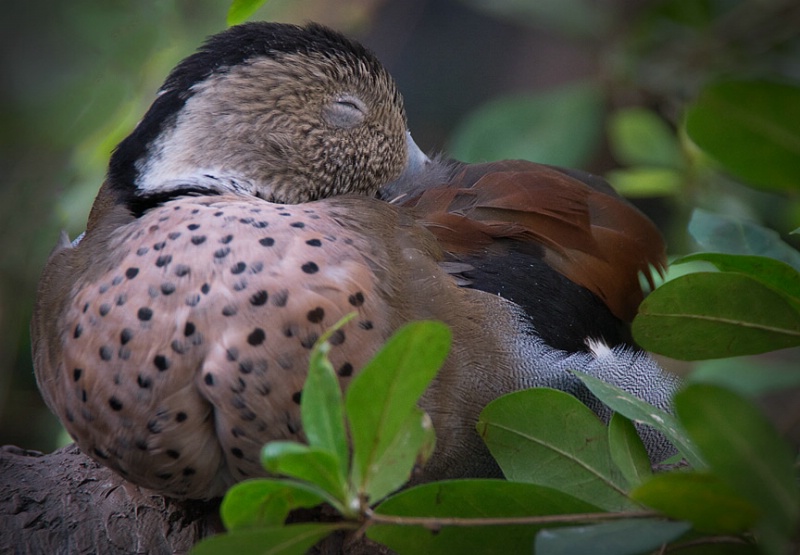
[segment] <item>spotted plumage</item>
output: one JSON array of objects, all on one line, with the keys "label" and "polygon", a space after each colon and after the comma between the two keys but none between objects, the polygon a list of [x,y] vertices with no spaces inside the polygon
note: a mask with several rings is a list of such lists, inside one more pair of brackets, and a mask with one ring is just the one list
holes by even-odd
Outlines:
[{"label": "spotted plumage", "polygon": [[147,212],[132,226],[119,227],[107,239],[107,248],[124,254],[86,280],[77,279],[62,321],[63,369],[70,377],[70,393],[63,397],[57,410],[80,445],[126,476],[148,465],[159,469],[139,482],[149,488],[196,496],[203,491],[219,492],[236,480],[263,474],[257,457],[264,438],[302,440],[298,408],[308,352],[322,333],[350,310],[358,313],[355,323],[331,336],[331,358],[345,388],[355,368],[361,367],[372,353],[372,346],[390,334],[389,309],[373,276],[375,266],[388,266],[383,254],[374,250],[365,237],[334,223],[335,203],[328,203],[318,211],[312,202],[297,208],[229,195],[172,200]]},{"label": "spotted plumage", "polygon": [[[394,331],[410,320],[434,318],[453,329],[453,351],[421,402],[437,429],[437,449],[425,470],[425,478],[497,475],[498,471],[474,429],[479,411],[498,395],[526,387],[551,386],[575,393],[601,414],[605,411],[567,370],[580,368],[666,408],[675,385],[648,356],[627,345],[621,330],[641,296],[636,275],[649,264],[661,264],[664,247],[649,221],[608,190],[569,176],[560,178],[532,163],[475,167],[473,183],[463,183],[454,165],[426,158],[408,136],[401,97],[385,69],[363,47],[323,27],[259,23],[236,27],[215,37],[173,71],[143,121],[116,149],[81,240],[72,243],[63,236],[43,271],[32,328],[35,369],[42,395],[83,451],[136,484],[176,497],[217,497],[236,481],[265,474],[259,463],[260,446],[273,439],[303,439],[299,409],[310,349],[325,330],[351,311],[357,316],[332,336],[330,357],[343,389]],[[652,457],[661,459],[671,449],[661,437],[643,430]],[[502,275],[511,260],[531,269],[529,275]],[[525,196],[535,188],[546,201],[541,207]]]}]

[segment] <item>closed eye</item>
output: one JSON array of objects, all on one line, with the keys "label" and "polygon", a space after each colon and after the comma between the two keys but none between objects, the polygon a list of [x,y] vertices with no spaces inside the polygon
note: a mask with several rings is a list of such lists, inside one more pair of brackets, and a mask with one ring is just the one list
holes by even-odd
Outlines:
[{"label": "closed eye", "polygon": [[357,97],[353,95],[342,95],[335,100],[336,104],[346,108],[350,109],[366,114],[367,108],[363,101]]},{"label": "closed eye", "polygon": [[362,108],[355,102],[349,100],[341,99],[336,101],[336,104],[344,108],[349,109],[360,112],[363,112]]},{"label": "closed eye", "polygon": [[341,128],[351,128],[363,123],[367,113],[367,108],[363,101],[352,95],[342,95],[334,99],[330,104],[326,105],[323,111],[323,116],[326,121],[333,126]]}]

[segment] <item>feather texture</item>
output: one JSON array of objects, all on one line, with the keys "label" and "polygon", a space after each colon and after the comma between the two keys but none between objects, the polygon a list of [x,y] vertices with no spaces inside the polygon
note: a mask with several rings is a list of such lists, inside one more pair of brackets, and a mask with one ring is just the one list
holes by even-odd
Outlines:
[{"label": "feather texture", "polygon": [[644,294],[639,281],[640,273],[653,285],[652,269],[660,273],[666,265],[665,246],[660,233],[650,220],[600,180],[587,174],[584,181],[557,168],[520,160],[511,160],[475,165],[455,165],[447,181],[433,184],[397,199],[396,203],[414,210],[418,220],[434,234],[444,250],[455,258],[478,255],[501,260],[508,250],[528,247],[525,252],[534,253],[551,267],[573,282],[584,287],[599,297],[620,320],[631,321]]}]

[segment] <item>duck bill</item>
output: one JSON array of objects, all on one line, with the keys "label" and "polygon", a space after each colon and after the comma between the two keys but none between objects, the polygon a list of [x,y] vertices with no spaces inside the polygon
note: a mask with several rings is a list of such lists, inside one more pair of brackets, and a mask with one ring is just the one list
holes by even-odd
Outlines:
[{"label": "duck bill", "polygon": [[398,202],[419,188],[424,181],[423,176],[425,176],[433,164],[431,160],[418,146],[414,141],[410,132],[407,131],[406,136],[407,159],[406,164],[400,175],[394,180],[383,186],[379,192],[378,196],[390,202]]},{"label": "duck bill", "polygon": [[419,147],[412,138],[410,130],[406,133],[407,161],[405,168],[397,180],[412,177],[422,174],[431,163],[430,159]]}]

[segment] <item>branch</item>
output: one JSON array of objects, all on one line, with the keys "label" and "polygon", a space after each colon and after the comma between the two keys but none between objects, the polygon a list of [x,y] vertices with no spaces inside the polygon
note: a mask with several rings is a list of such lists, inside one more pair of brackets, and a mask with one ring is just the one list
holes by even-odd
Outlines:
[{"label": "branch", "polygon": [[[219,501],[180,501],[161,496],[133,485],[81,453],[74,444],[46,455],[12,446],[0,446],[0,553],[72,555],[94,554],[113,555],[143,554],[166,555],[186,554],[195,543],[204,538],[224,530],[219,518]],[[365,538],[354,537],[352,532],[345,531],[328,537],[311,551],[318,555],[364,555],[389,554],[388,549]],[[305,521],[326,521],[329,517],[317,510],[305,513]]]},{"label": "branch", "polygon": [[0,553],[103,554],[127,554],[131,553],[170,554],[186,553],[197,540],[222,530],[217,516],[219,502],[179,501],[163,497],[130,484],[81,453],[76,446],[71,445],[46,455],[12,446],[0,446]]}]

